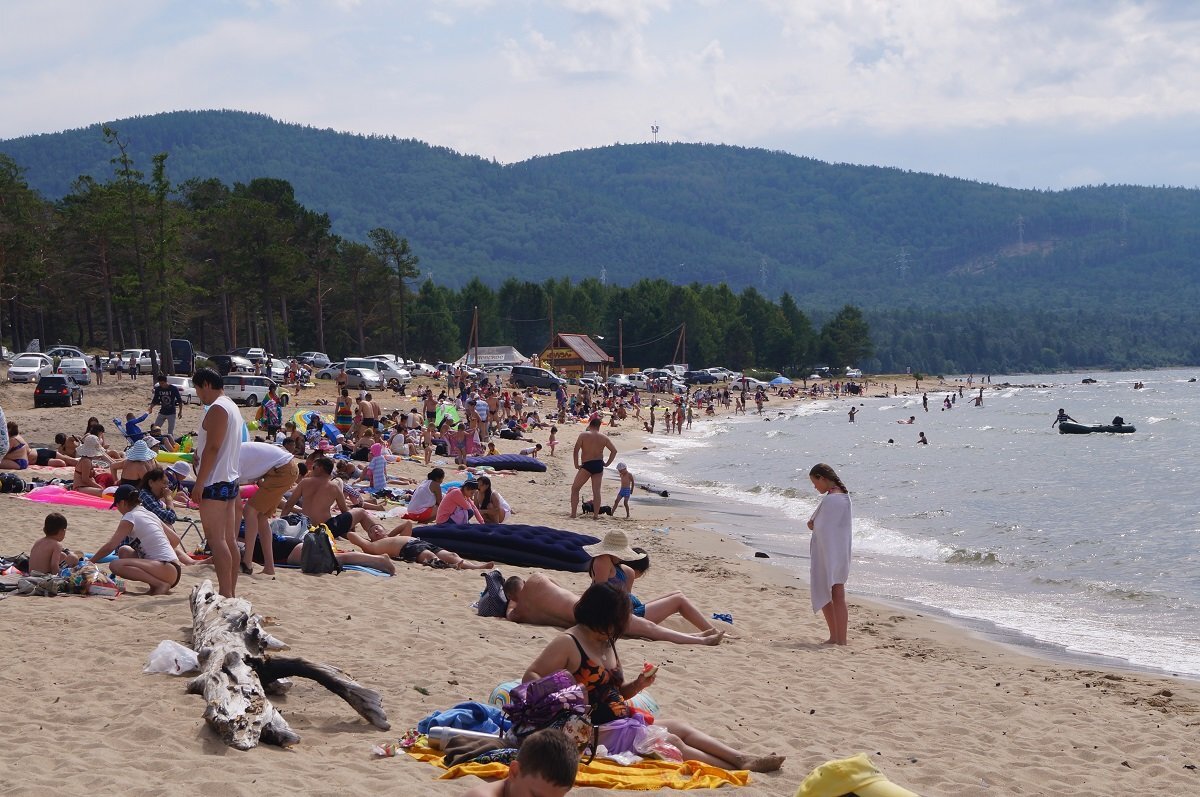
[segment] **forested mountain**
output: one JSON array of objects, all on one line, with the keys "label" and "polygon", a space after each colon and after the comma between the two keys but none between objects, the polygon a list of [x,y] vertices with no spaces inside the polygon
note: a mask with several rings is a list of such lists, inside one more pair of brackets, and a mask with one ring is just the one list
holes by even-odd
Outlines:
[{"label": "forested mountain", "polygon": [[[277,122],[261,115],[227,111],[169,113],[114,122],[135,166],[147,170],[155,153],[167,152],[166,177],[176,187],[193,178],[243,185],[263,176],[285,180],[304,209],[327,216],[331,232],[348,241],[367,241],[367,232],[380,227],[406,239],[420,261],[418,280],[431,275],[438,286],[459,288],[475,277],[494,287],[509,277],[541,284],[548,278],[598,278],[625,286],[647,276],[678,284],[728,284],[736,293],[751,285],[771,299],[787,293],[819,323],[847,302],[864,310],[875,340],[876,366],[930,371],[1036,369],[1105,365],[1118,367],[1200,362],[1200,331],[1193,311],[1200,292],[1200,191],[1110,185],[1055,192],[1017,190],[901,170],[829,164],[788,154],[723,146],[679,144],[624,145],[548,156],[506,166],[410,140],[345,134]],[[75,192],[81,173],[100,181],[112,178],[114,150],[98,127],[0,142],[32,188],[54,201]]]}]

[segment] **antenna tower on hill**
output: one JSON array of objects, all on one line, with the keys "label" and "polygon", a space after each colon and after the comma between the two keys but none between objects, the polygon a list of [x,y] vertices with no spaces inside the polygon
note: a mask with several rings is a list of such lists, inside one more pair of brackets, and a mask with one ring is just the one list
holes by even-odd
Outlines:
[{"label": "antenna tower on hill", "polygon": [[657,143],[657,138],[659,131],[659,126],[656,122],[651,125],[651,130],[653,137],[653,143]]},{"label": "antenna tower on hill", "polygon": [[765,293],[767,286],[767,264],[764,256],[760,261],[760,267],[759,271],[760,283],[761,288]]},{"label": "antenna tower on hill", "polygon": [[602,285],[607,285],[607,271],[606,266],[602,266],[600,273],[599,280]]},{"label": "antenna tower on hill", "polygon": [[1019,214],[1017,220],[1017,224],[1019,240],[1019,246],[1023,247],[1024,240],[1023,239],[1024,227],[1025,223],[1024,220],[1023,215]]}]

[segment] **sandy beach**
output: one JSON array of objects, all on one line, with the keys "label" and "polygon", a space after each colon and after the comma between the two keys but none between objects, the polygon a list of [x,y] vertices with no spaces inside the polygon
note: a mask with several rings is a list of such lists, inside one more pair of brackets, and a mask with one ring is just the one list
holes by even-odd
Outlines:
[{"label": "sandy beach", "polygon": [[[626,668],[648,661],[662,664],[652,693],[666,716],[677,717],[754,753],[778,752],[789,757],[781,773],[755,775],[739,795],[791,795],[811,767],[865,751],[892,780],[924,795],[1179,795],[1200,793],[1200,686],[1178,679],[1055,662],[978,638],[956,625],[856,598],[851,571],[849,647],[826,647],[824,621],[811,612],[805,581],[762,561],[727,535],[696,528],[701,519],[673,514],[641,490],[634,496],[633,518],[567,519],[571,450],[579,426],[560,427],[560,444],[546,474],[499,475],[494,485],[517,511],[517,521],[597,534],[618,527],[652,553],[653,569],[638,590],[643,599],[680,589],[707,613],[731,613],[735,638],[715,648],[626,640],[618,646]],[[396,578],[353,573],[316,577],[284,570],[275,577],[241,577],[237,591],[276,624],[270,629],[299,656],[336,665],[382,694],[393,731],[380,733],[324,688],[303,680],[277,705],[303,740],[289,750],[265,746],[243,753],[226,747],[204,727],[202,698],[185,694],[186,678],[142,674],[149,653],[162,639],[190,642],[189,591],[214,573],[208,566],[186,568],[180,584],[167,597],[9,597],[0,601],[0,629],[10,641],[0,692],[11,718],[0,732],[0,756],[9,775],[5,793],[71,794],[98,787],[117,794],[461,794],[477,780],[438,781],[439,769],[408,757],[376,758],[371,747],[394,739],[429,713],[468,699],[486,701],[494,684],[518,677],[557,630],[477,617],[469,606],[483,585],[478,573],[435,570],[399,563]],[[152,380],[106,380],[87,390],[82,408],[32,410],[32,386],[0,384],[0,405],[31,444],[48,444],[56,431],[80,432],[89,414],[111,427],[111,417],[147,406]],[[4,555],[30,549],[51,506],[2,495]],[[115,513],[67,506],[67,546],[92,551],[108,539],[118,522]],[[629,421],[616,430],[617,449],[628,452],[655,443]],[[388,468],[397,475],[423,478],[425,466],[404,461]],[[300,395],[297,407],[334,394],[330,382]],[[582,592],[587,574],[553,573],[560,584]],[[384,409],[409,409],[411,398],[384,396]],[[609,473],[603,501],[610,504],[618,482]],[[184,409],[185,429],[200,416],[194,405]],[[500,452],[514,452],[524,444],[497,440]],[[500,564],[505,576],[532,572]]]}]

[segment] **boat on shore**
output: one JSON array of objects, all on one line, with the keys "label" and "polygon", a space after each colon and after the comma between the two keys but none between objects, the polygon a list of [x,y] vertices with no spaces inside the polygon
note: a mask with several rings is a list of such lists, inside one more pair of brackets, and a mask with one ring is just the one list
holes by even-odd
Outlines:
[{"label": "boat on shore", "polygon": [[1132,425],[1123,423],[1117,424],[1083,424],[1074,422],[1064,421],[1058,424],[1059,434],[1081,434],[1104,433],[1133,433],[1137,429]]}]

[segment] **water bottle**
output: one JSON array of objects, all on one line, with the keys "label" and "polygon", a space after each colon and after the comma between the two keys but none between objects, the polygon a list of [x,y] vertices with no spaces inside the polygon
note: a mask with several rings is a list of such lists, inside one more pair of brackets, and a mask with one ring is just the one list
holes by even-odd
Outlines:
[{"label": "water bottle", "polygon": [[444,726],[434,726],[428,731],[427,735],[431,747],[438,750],[444,749],[451,737],[466,737],[476,739],[499,739],[498,733],[486,733]]}]

